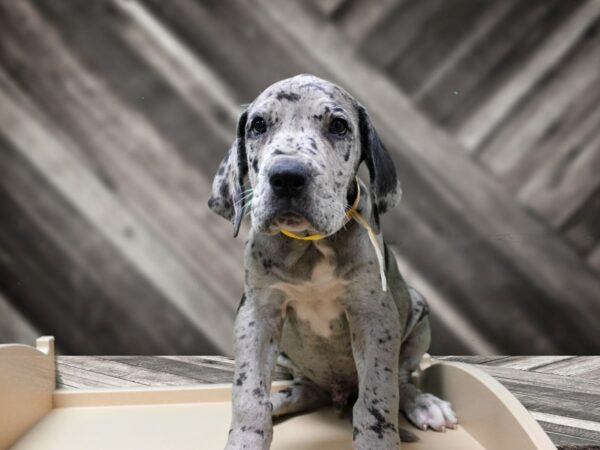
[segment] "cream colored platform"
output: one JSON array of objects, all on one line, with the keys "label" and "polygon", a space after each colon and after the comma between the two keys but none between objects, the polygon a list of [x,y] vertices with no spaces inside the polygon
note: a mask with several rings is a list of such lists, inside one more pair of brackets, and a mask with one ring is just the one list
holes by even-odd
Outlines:
[{"label": "cream colored platform", "polygon": [[[54,391],[54,367],[53,338],[38,338],[38,350],[22,345],[0,345],[0,448],[23,450],[92,450],[96,449],[155,450],[220,449],[224,447],[229,426],[231,385],[215,385],[198,387],[124,390]],[[415,432],[421,439],[418,443],[402,444],[404,450],[441,449],[450,450],[503,449],[525,450],[530,449],[549,450],[555,448],[538,424],[512,395],[491,377],[464,364],[439,362],[425,369],[420,378],[424,388],[451,401],[458,413],[461,425],[459,429],[441,433],[419,431],[404,422],[404,427]],[[332,409],[291,417],[276,424],[272,449],[323,449],[334,450],[351,448],[351,426],[348,419],[341,418]],[[273,389],[281,389],[286,383],[275,383]]]}]

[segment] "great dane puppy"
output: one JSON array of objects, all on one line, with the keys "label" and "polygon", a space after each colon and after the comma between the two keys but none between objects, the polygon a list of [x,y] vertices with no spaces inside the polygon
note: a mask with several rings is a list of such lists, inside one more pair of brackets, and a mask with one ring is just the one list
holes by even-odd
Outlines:
[{"label": "great dane puppy", "polygon": [[[402,194],[392,160],[375,132],[366,110],[351,95],[335,84],[309,75],[300,75],[271,85],[252,102],[239,118],[236,139],[218,169],[209,203],[210,208],[233,223],[236,236],[243,217],[249,213],[252,225],[245,249],[245,290],[235,319],[234,344],[236,357],[233,390],[233,416],[226,449],[268,449],[273,435],[272,417],[332,404],[339,409],[353,399],[353,447],[357,449],[399,449],[398,414],[401,410],[416,427],[441,431],[455,427],[458,421],[449,403],[416,389],[410,378],[431,341],[426,300],[403,282],[393,255],[381,238],[379,216],[395,206]],[[279,362],[291,371],[295,379],[291,387],[270,395],[271,374],[279,355]],[[347,217],[352,204],[370,226],[363,226]],[[369,170],[369,186],[358,180],[357,171],[363,161]],[[375,245],[384,256],[378,261]],[[368,227],[377,235],[370,241]],[[386,276],[379,273],[382,264]]]}]

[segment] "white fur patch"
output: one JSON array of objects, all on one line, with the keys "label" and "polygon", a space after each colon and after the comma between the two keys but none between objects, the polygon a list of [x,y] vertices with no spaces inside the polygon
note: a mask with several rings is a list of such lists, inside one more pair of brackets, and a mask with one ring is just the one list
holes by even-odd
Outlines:
[{"label": "white fur patch", "polygon": [[344,312],[339,299],[343,296],[348,282],[336,276],[335,271],[336,266],[334,252],[326,243],[315,242],[315,246],[324,257],[314,265],[310,280],[299,284],[287,283],[276,283],[272,287],[283,292],[286,297],[286,304],[294,309],[299,319],[308,322],[313,331],[320,336],[327,337],[331,335],[330,323]]}]

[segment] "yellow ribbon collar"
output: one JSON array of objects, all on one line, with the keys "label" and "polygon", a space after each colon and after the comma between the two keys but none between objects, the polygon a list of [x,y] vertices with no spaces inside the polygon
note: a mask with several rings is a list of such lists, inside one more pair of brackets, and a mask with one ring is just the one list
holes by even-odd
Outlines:
[{"label": "yellow ribbon collar", "polygon": [[[310,241],[314,241],[321,240],[336,233],[335,232],[328,235],[314,234],[313,235],[301,236],[290,231],[285,229],[280,229],[280,233],[288,237],[299,240]],[[357,210],[359,204],[361,192],[360,185],[357,178],[356,180],[357,190],[357,194],[352,206],[346,211],[346,219],[344,225],[350,220],[357,214],[361,214]]]},{"label": "yellow ribbon collar", "polygon": [[[367,231],[371,243],[375,251],[379,265],[381,282],[383,292],[387,291],[387,281],[385,271],[385,265],[383,255],[378,243],[377,238],[369,223],[358,211],[358,207],[360,200],[361,192],[359,180],[356,177],[357,190],[357,194],[352,206],[346,211],[346,218],[344,225],[349,221],[353,219]],[[306,241],[319,241],[336,233],[336,232],[326,235],[316,234],[304,236],[301,236],[285,229],[280,229],[280,233],[290,238]]]}]

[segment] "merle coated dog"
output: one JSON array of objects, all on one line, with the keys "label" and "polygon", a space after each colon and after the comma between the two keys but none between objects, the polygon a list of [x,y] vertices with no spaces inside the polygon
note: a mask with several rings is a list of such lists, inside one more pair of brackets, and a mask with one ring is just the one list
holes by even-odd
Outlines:
[{"label": "merle coated dog", "polygon": [[[254,100],[240,116],[235,140],[217,171],[209,204],[213,211],[233,222],[235,236],[245,215],[251,215],[251,227],[245,251],[245,291],[236,316],[234,337],[236,361],[233,389],[233,414],[227,449],[268,449],[273,435],[272,417],[306,410],[329,404],[339,408],[353,400],[353,447],[357,449],[398,449],[402,432],[398,427],[398,415],[401,410],[416,427],[440,431],[457,426],[457,418],[449,403],[423,392],[411,383],[411,375],[431,343],[427,301],[404,282],[393,255],[381,237],[379,216],[394,207],[402,194],[393,161],[373,128],[367,111],[347,92],[335,84],[310,75],[300,75],[271,85]],[[270,395],[271,374],[276,361],[289,369],[295,379],[289,388]],[[369,173],[369,185],[358,179],[357,170],[364,161]]]}]

